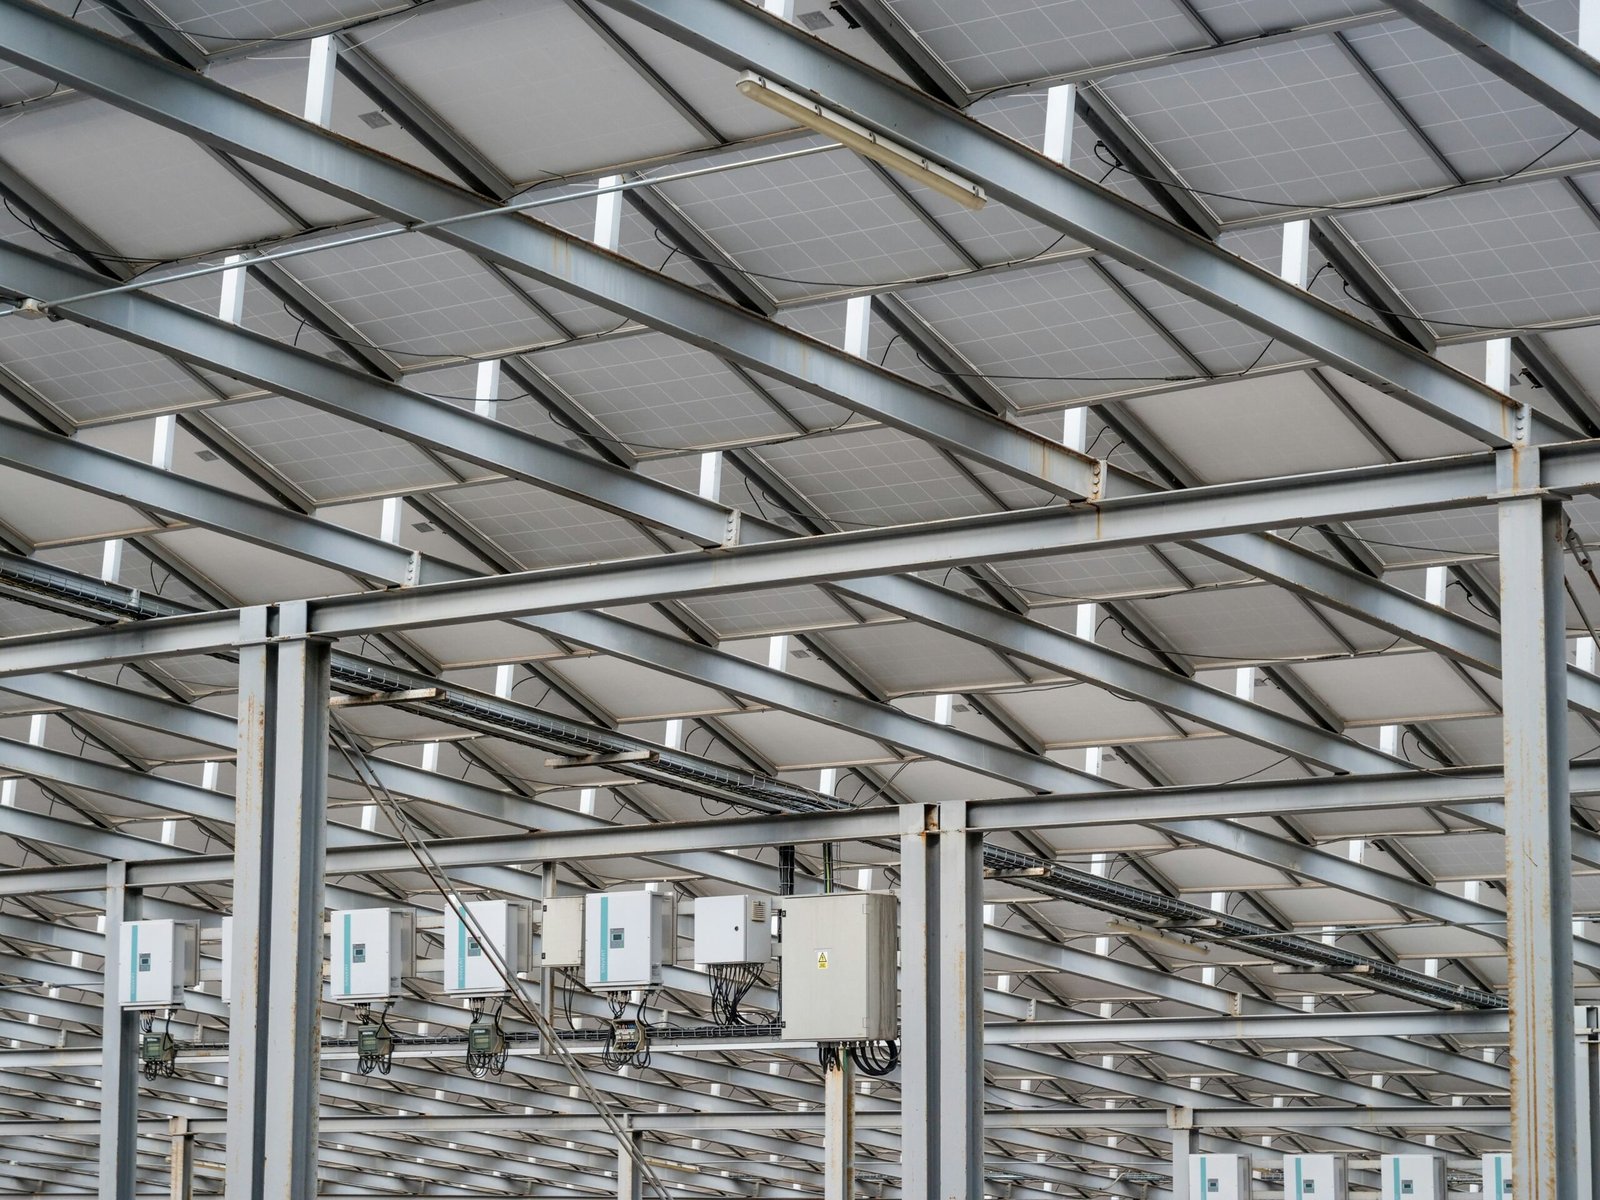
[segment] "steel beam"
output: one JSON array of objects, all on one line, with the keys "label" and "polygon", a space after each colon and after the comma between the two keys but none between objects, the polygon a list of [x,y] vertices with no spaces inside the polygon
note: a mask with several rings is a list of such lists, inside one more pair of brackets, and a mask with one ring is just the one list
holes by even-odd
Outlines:
[{"label": "steel beam", "polygon": [[1572,958],[1568,948],[1572,919],[1565,685],[1564,516],[1560,502],[1537,490],[1538,459],[1532,450],[1508,452],[1506,479],[1508,497],[1498,502],[1503,676],[1507,908],[1512,1130],[1518,1194],[1528,1200],[1576,1200],[1578,1184]]},{"label": "steel beam", "polygon": [[326,642],[309,636],[300,604],[248,610],[241,622],[238,775],[229,1030],[228,1200],[315,1200],[317,1193],[317,1137],[327,784],[329,652]]},{"label": "steel beam", "polygon": [[937,1193],[940,1142],[938,1093],[937,900],[937,863],[933,841],[937,807],[924,803],[901,806],[899,917],[900,921],[901,1023],[902,1187],[906,1200],[935,1200]]},{"label": "steel beam", "polygon": [[[1023,146],[912,87],[866,67],[832,47],[737,0],[708,4],[674,0],[599,0],[605,4],[737,70],[750,70],[821,99],[822,103],[984,187],[991,196],[1233,318],[1349,374],[1492,446],[1506,446],[1516,439],[1518,410],[1505,396],[1406,343],[1318,299]],[[1573,432],[1558,424],[1530,416],[1538,440],[1559,440]]]},{"label": "steel beam", "polygon": [[[125,293],[119,305],[98,307],[99,327],[123,337],[159,326],[167,332],[157,348],[181,357],[192,354],[226,372],[232,362],[242,378],[370,424],[403,419],[422,443],[579,498],[596,498],[601,507],[676,528],[706,544],[735,514],[668,486],[599,465],[584,456],[519,435],[502,435],[451,408],[437,421],[439,403],[347,371],[316,356],[245,334],[229,325],[148,297]],[[1194,543],[1203,553],[1414,642],[1494,671],[1498,669],[1498,644],[1492,633],[1438,606],[1276,538],[1255,534],[1227,534]],[[118,483],[151,482],[137,493],[152,509],[240,536],[260,538],[284,523],[275,512],[248,534],[238,522],[236,500],[214,505],[197,499],[203,488],[178,497],[172,480],[146,480],[123,469]],[[293,537],[304,539],[314,561],[342,553],[350,565],[386,571],[393,582],[409,581],[404,552],[371,538],[366,549],[353,544],[358,536],[341,529],[324,537],[292,525]],[[54,262],[0,244],[0,273],[28,282],[48,296],[69,294],[94,280]],[[1600,713],[1600,682],[1574,670],[1568,684],[1574,704]],[[766,541],[793,536],[776,526],[744,516],[738,533],[742,541]],[[59,448],[43,459],[46,474],[65,481],[70,461]],[[1118,495],[1149,488],[1135,477],[1114,473],[1110,491]],[[448,578],[450,571],[423,560],[418,567],[420,579]],[[26,456],[17,456],[16,465],[27,469]],[[92,488],[94,476],[78,476]]]},{"label": "steel beam", "polygon": [[1559,34],[1512,3],[1489,0],[1390,0],[1390,6],[1463,54],[1592,136],[1600,136],[1600,63]]},{"label": "steel beam", "polygon": [[382,215],[408,223],[435,222],[430,234],[492,262],[578,296],[858,412],[862,412],[976,462],[1071,497],[1096,495],[1101,481],[1099,463],[1044,438],[966,408],[955,401],[833,347],[791,332],[780,333],[772,322],[523,215],[503,214],[460,220],[482,211],[482,199],[401,162],[347,141],[23,0],[6,0],[0,11],[0,56],[220,149]]},{"label": "steel beam", "polygon": [[[1417,464],[1358,468],[1325,474],[1108,500],[1092,507],[1047,508],[949,519],[938,523],[849,532],[742,547],[712,556],[693,552],[533,572],[384,593],[332,597],[312,604],[313,630],[332,635],[606,607],[650,600],[861,578],[879,574],[1195,538],[1215,533],[1484,504],[1495,489],[1493,458],[1484,454]],[[1594,472],[1576,491],[1600,490],[1600,449],[1588,448],[1568,454],[1567,466]]]},{"label": "steel beam", "polygon": [[132,965],[123,963],[121,953],[121,924],[139,917],[138,896],[127,887],[125,863],[111,862],[105,868],[105,934],[103,939],[101,1043],[102,1067],[99,1136],[98,1193],[101,1200],[118,1200],[134,1194],[138,1116],[137,1050],[139,1041],[138,1013],[121,1009],[118,987],[113,983]]},{"label": "steel beam", "polygon": [[932,987],[937,999],[937,1083],[939,1143],[936,1148],[938,1185],[928,1193],[939,1200],[967,1200],[984,1192],[983,1153],[984,1020],[983,1005],[982,836],[967,828],[964,801],[943,801],[937,809],[935,902],[937,906],[937,970]]},{"label": "steel beam", "polygon": [[[1159,969],[1046,942],[991,925],[985,929],[985,943],[989,953],[1094,980],[1113,986],[1226,1016],[1283,1013],[1288,1006],[1215,987]],[[1506,1069],[1461,1055],[1434,1052],[1431,1047],[1401,1039],[1370,1035],[1363,1041],[1366,1049],[1389,1059],[1413,1064],[1502,1091],[1508,1084]],[[1345,1097],[1349,1103],[1385,1106],[1404,1103],[1403,1097],[1338,1081],[1330,1081],[1357,1090]],[[1180,1044],[1169,1053],[1180,1059],[1193,1050]]]},{"label": "steel beam", "polygon": [[824,1068],[824,1144],[825,1154],[823,1200],[854,1200],[856,1194],[854,1165],[856,1149],[855,1124],[855,1095],[853,1061],[849,1054],[840,1052]]},{"label": "steel beam", "polygon": [[[1340,769],[1383,769],[1383,758],[1340,737],[1151,666],[1139,660],[1048,629],[921,581],[886,578],[856,580],[847,593],[1056,669],[1109,686],[1224,731]],[[49,434],[20,428],[8,445],[0,445],[0,460],[31,472],[121,498],[261,544],[393,582],[465,577],[460,569],[412,555],[397,546],[178,477],[173,474]],[[731,585],[726,562],[687,558],[660,562],[673,579],[696,571],[715,572],[717,590]],[[845,571],[836,550],[823,557],[833,575]],[[1062,538],[1046,533],[1037,545],[1069,548]],[[688,595],[688,583],[664,583],[674,596]],[[876,552],[867,550],[872,566],[881,566]],[[782,543],[797,552],[802,541]],[[0,434],[9,431],[9,423],[0,422]],[[952,544],[949,553],[964,553]]]},{"label": "steel beam", "polygon": [[[237,741],[236,723],[226,716],[76,676],[60,675],[8,678],[8,689],[106,717],[192,738],[204,744],[232,749]],[[547,832],[612,829],[607,821],[538,798],[485,787],[387,759],[372,758],[369,766],[384,786],[395,793],[509,825],[539,827]],[[155,806],[232,823],[233,805],[227,798],[187,784],[110,766],[0,738],[0,766],[96,791],[137,799]],[[660,860],[675,867],[751,889],[776,890],[773,869],[730,856],[699,852],[698,844],[680,854],[668,852]],[[335,854],[345,845],[387,845],[386,839],[340,826],[329,826]],[[482,884],[514,890],[529,884],[508,875],[494,881],[482,877]],[[346,762],[330,762],[329,776],[358,783]],[[106,857],[143,858],[141,854],[111,854]],[[139,873],[153,869],[141,864]]]},{"label": "steel beam", "polygon": [[982,1087],[983,1083],[981,963],[983,926],[977,910],[981,894],[981,837],[968,831],[961,802],[902,807],[901,862],[902,1031],[903,1191],[908,1200],[962,1200],[982,1193]]},{"label": "steel beam", "polygon": [[[593,506],[687,536],[701,545],[718,546],[731,540],[734,519],[729,509],[678,489],[666,487],[464,409],[374,377],[371,373],[312,355],[179,305],[146,296],[124,294],[76,304],[69,309],[73,320],[391,434],[397,434],[423,446],[490,467]],[[10,247],[0,247],[0,278],[7,289],[58,297],[99,287],[95,276]],[[40,474],[69,470],[61,451],[41,464]],[[217,519],[228,520],[232,511],[224,506]],[[133,468],[124,468],[119,475],[133,477]]]},{"label": "steel beam", "polygon": [[1247,1016],[1208,1018],[1166,1018],[1051,1020],[985,1024],[985,1044],[1026,1045],[1096,1045],[1198,1040],[1237,1041],[1280,1039],[1314,1042],[1326,1039],[1359,1039],[1373,1035],[1455,1037],[1505,1034],[1508,1016],[1502,1011],[1447,1011],[1422,1011],[1297,1014],[1255,1014]]}]

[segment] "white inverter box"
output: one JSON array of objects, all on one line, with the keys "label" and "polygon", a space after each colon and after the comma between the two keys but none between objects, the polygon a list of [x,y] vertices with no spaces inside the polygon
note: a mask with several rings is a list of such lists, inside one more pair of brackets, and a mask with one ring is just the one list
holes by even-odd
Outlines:
[{"label": "white inverter box", "polygon": [[1251,1200],[1251,1168],[1249,1157],[1235,1154],[1193,1154],[1189,1157],[1190,1193],[1194,1200]]},{"label": "white inverter box", "polygon": [[611,991],[658,988],[661,984],[663,964],[676,931],[669,928],[672,910],[666,894],[632,890],[590,894],[585,899],[584,983],[590,990]]},{"label": "white inverter box", "polygon": [[771,959],[771,904],[764,896],[740,895],[700,897],[694,903],[694,962],[703,965],[746,964],[765,964]]},{"label": "white inverter box", "polygon": [[[463,921],[459,913],[452,909],[444,913],[444,950],[442,989],[446,994],[465,997],[499,995],[508,989],[490,956]],[[531,946],[531,906],[525,901],[481,900],[467,903],[465,907],[486,938],[489,946],[514,976],[527,969]]]},{"label": "white inverter box", "polygon": [[1330,1154],[1285,1154],[1283,1158],[1284,1200],[1346,1200],[1347,1192],[1346,1164],[1343,1156]]},{"label": "white inverter box", "polygon": [[198,981],[198,925],[170,920],[123,921],[119,933],[122,968],[118,986],[119,1004],[126,1009],[160,1009],[181,1007],[185,990]]},{"label": "white inverter box", "polygon": [[545,899],[542,903],[542,914],[540,934],[541,965],[547,968],[577,969],[583,967],[584,955],[586,898],[582,896],[567,896]]},{"label": "white inverter box", "polygon": [[1512,1160],[1509,1152],[1491,1152],[1481,1155],[1482,1169],[1482,1193],[1487,1200],[1512,1200]]},{"label": "white inverter box", "polygon": [[407,909],[374,908],[361,910],[335,910],[330,915],[330,998],[337,1002],[358,1003],[392,1000],[400,996],[403,979],[414,974],[414,911]]},{"label": "white inverter box", "polygon": [[785,1039],[822,1042],[891,1039],[897,1037],[897,901],[891,894],[856,892],[784,897],[781,901],[782,924],[780,996]]},{"label": "white inverter box", "polygon": [[1419,1154],[1381,1155],[1380,1187],[1382,1200],[1445,1200],[1445,1159],[1442,1155]]}]

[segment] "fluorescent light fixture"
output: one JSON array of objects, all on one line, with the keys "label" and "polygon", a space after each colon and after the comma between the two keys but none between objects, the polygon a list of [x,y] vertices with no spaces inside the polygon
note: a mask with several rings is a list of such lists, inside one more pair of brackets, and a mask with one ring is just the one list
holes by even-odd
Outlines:
[{"label": "fluorescent light fixture", "polygon": [[987,197],[980,186],[806,97],[749,71],[741,74],[735,86],[743,95],[808,128],[834,139],[855,152],[909,177],[969,209],[977,210],[986,206]]}]

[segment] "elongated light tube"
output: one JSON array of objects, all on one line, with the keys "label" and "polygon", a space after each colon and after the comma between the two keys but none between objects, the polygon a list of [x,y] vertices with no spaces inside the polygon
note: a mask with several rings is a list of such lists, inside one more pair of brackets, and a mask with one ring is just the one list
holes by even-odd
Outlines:
[{"label": "elongated light tube", "polygon": [[969,209],[978,210],[985,206],[987,198],[981,187],[912,151],[801,95],[752,72],[741,73],[735,86],[742,94],[803,126],[833,139],[859,154],[924,185]]}]

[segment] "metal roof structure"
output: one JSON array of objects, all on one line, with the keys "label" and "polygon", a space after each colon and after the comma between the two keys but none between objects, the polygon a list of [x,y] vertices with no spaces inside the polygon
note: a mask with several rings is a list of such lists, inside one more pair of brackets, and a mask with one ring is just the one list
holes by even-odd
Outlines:
[{"label": "metal roof structure", "polygon": [[[1600,18],[1600,0],[625,0],[0,0],[0,1196],[770,1196],[1187,1198],[1189,1153],[1249,1153],[1267,1189],[1285,1151],[1348,1153],[1364,1189],[1376,1154],[1443,1153],[1457,1191],[1478,1184],[1479,1154],[1511,1148],[1520,1200],[1568,1200],[1594,1158],[1578,1135],[1600,996],[1600,569]],[[687,947],[695,897],[827,887],[895,892],[902,916],[900,1068],[857,1078],[775,1028],[772,972],[749,995],[760,1025],[731,1027]],[[542,898],[647,883],[679,898],[681,954],[637,1011],[655,1027],[648,1063],[601,1067],[606,1003],[546,971],[528,975],[502,1074],[468,1069],[462,1002],[440,992],[442,926],[454,897]],[[323,1000],[323,908],[415,907],[420,970],[387,1017],[400,1041],[384,1072],[366,1073],[355,1011]],[[134,916],[199,922],[200,982],[166,1024],[180,1046],[172,1075],[140,1076],[136,1022],[117,1008],[118,927]],[[876,144],[868,158],[828,134],[843,127]],[[819,111],[797,125],[773,89]]]}]

